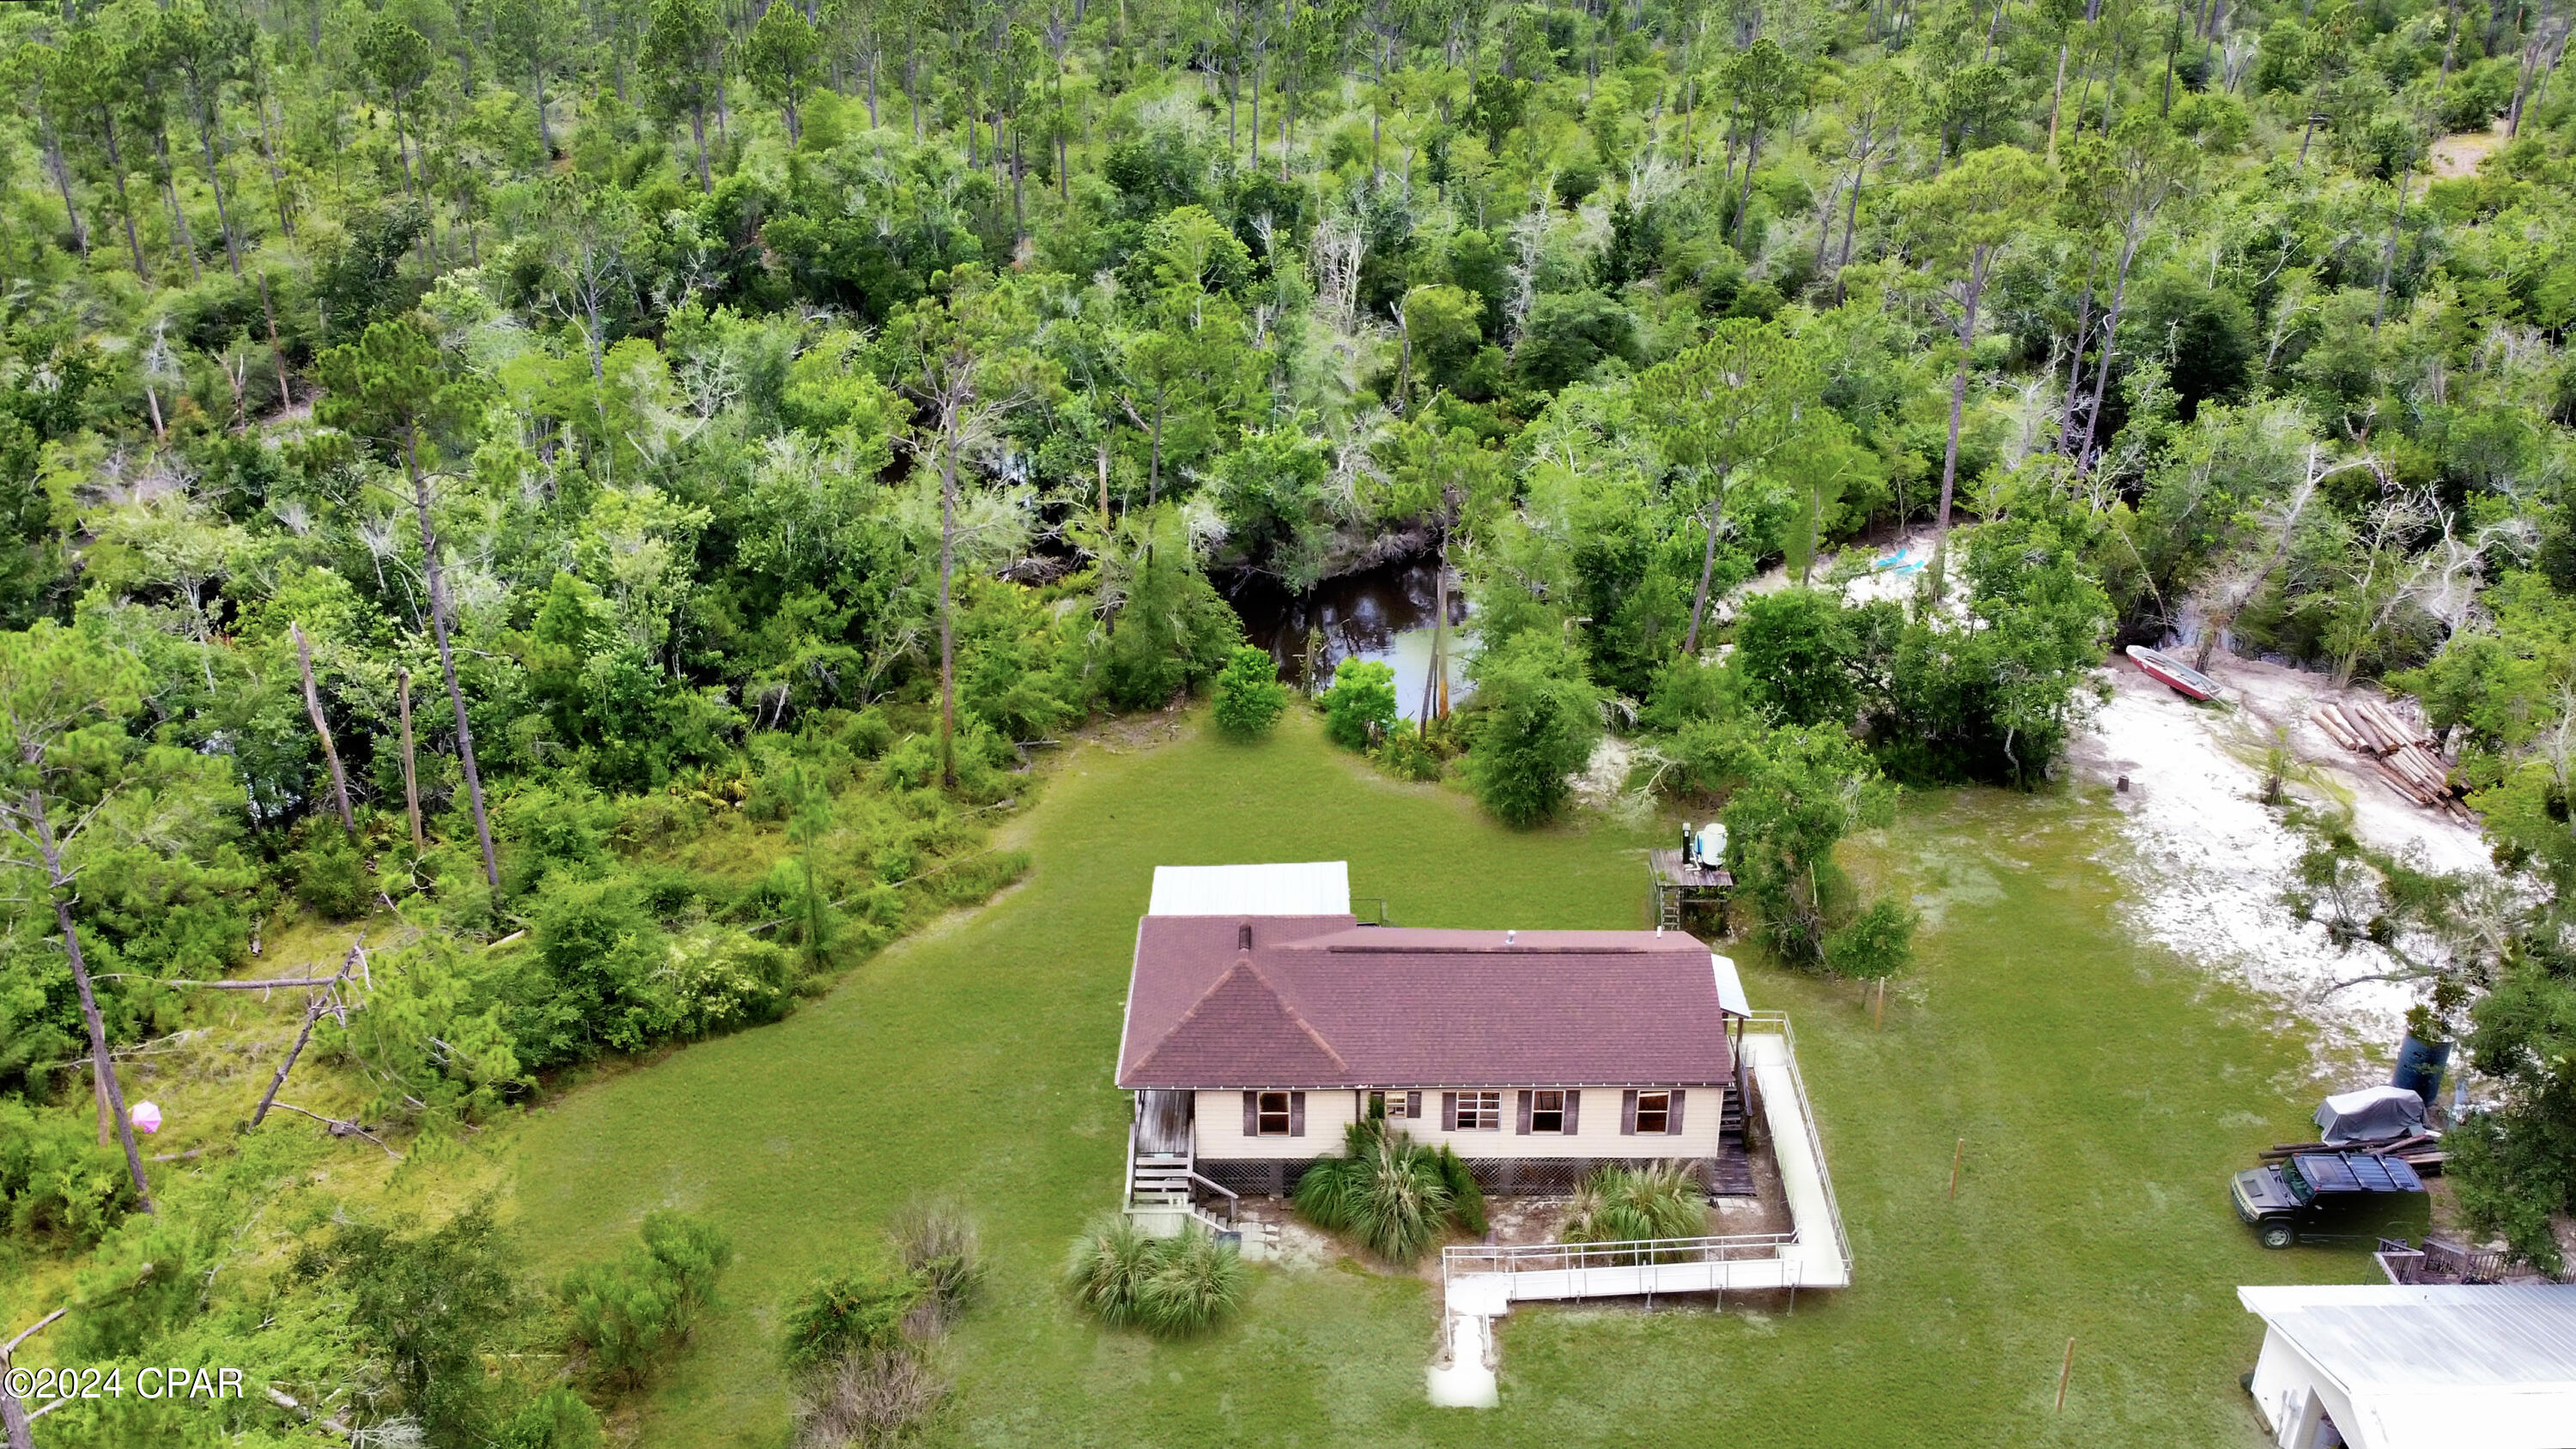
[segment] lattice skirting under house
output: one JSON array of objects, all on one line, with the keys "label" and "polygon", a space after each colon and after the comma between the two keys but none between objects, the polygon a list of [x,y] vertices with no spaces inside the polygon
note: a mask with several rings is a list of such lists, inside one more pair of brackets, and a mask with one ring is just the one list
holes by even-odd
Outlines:
[{"label": "lattice skirting under house", "polygon": [[[1642,1167],[1663,1159],[1639,1158],[1505,1158],[1467,1158],[1470,1175],[1485,1192],[1498,1195],[1571,1193],[1593,1171],[1605,1166]],[[1200,1174],[1245,1196],[1290,1196],[1312,1160],[1237,1160],[1201,1159],[1195,1167]],[[1751,1193],[1750,1177],[1739,1189],[1717,1159],[1684,1159],[1706,1190],[1722,1195]]]}]

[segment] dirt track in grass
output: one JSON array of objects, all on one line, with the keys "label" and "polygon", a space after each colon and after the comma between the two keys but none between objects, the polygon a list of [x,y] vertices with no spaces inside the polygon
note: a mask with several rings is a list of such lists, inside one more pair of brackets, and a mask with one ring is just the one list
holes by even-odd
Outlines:
[{"label": "dirt track in grass", "polygon": [[[1053,1281],[1072,1233],[1117,1198],[1125,1105],[1109,1084],[1133,931],[1156,863],[1350,858],[1355,893],[1384,897],[1402,924],[1602,928],[1643,920],[1642,838],[1615,827],[1503,832],[1452,790],[1393,784],[1331,750],[1301,715],[1263,745],[1235,746],[1193,728],[1157,748],[1087,749],[1059,763],[1022,828],[1036,865],[1024,885],[950,928],[896,947],[784,1024],[697,1046],[578,1092],[525,1127],[512,1212],[519,1234],[551,1268],[614,1252],[648,1208],[675,1204],[724,1222],[742,1253],[717,1310],[644,1408],[636,1443],[782,1446],[790,1423],[774,1355],[779,1303],[815,1273],[871,1257],[887,1214],[914,1191],[949,1191],[977,1204],[994,1270],[987,1299],[941,1351],[959,1389],[930,1443],[1048,1446],[1664,1444],[1748,1431],[1783,1445],[2255,1445],[2260,1439],[2237,1383],[2260,1337],[2232,1296],[2237,1282],[2364,1280],[2359,1253],[2262,1253],[2227,1212],[2223,1177],[2262,1144],[2295,1136],[2306,1106],[2308,1053],[2265,1004],[2127,930],[2103,848],[2117,830],[2107,799],[1958,792],[1913,797],[1895,828],[1849,848],[1857,872],[1910,894],[1926,914],[1922,961],[1874,1032],[1854,993],[1744,960],[1756,1006],[1791,1011],[1858,1262],[1857,1287],[1795,1308],[1524,1309],[1503,1325],[1503,1408],[1485,1414],[1429,1409],[1421,1380],[1436,1330],[1436,1287],[1341,1265],[1259,1270],[1249,1310],[1209,1339],[1170,1346],[1095,1328],[1067,1309]],[[2050,1408],[2067,1336],[2079,1342],[2065,1413]],[[1957,1202],[1943,1198],[1954,1143],[1969,1143]]]}]

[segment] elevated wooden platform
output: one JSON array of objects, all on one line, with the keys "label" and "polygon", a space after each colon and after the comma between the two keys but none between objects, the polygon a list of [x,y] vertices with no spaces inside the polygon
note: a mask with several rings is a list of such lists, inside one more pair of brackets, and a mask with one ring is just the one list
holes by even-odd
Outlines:
[{"label": "elevated wooden platform", "polygon": [[1732,874],[1721,867],[1687,864],[1679,847],[1648,850],[1648,859],[1655,920],[1659,928],[1681,930],[1683,906],[1693,904],[1723,908],[1735,884]]}]

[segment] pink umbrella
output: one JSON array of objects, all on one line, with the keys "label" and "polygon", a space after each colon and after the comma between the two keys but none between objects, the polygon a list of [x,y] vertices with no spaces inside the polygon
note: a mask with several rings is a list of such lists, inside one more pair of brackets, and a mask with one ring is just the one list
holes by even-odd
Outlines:
[{"label": "pink umbrella", "polygon": [[131,1110],[130,1116],[133,1126],[147,1134],[157,1133],[163,1119],[161,1111],[155,1103],[145,1101],[135,1105]]}]

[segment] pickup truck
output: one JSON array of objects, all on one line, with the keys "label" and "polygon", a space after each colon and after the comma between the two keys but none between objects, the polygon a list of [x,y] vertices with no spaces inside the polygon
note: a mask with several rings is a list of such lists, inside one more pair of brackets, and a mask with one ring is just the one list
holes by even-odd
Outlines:
[{"label": "pickup truck", "polygon": [[2238,1216],[2255,1229],[2260,1242],[2267,1248],[2285,1249],[2303,1237],[2369,1233],[2424,1203],[2426,1189],[2413,1168],[2403,1161],[2361,1153],[2298,1154],[2280,1163],[2236,1173],[2230,1193]]}]

